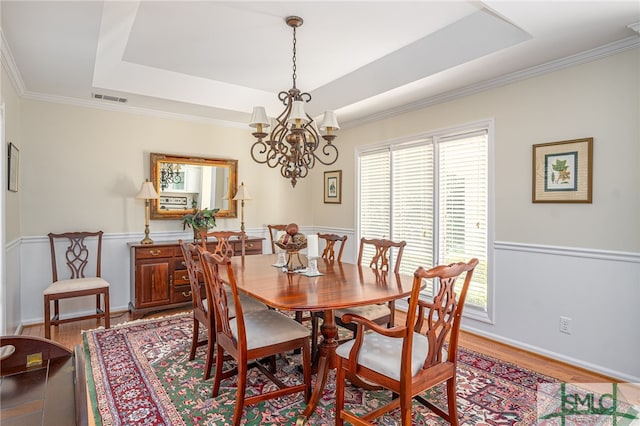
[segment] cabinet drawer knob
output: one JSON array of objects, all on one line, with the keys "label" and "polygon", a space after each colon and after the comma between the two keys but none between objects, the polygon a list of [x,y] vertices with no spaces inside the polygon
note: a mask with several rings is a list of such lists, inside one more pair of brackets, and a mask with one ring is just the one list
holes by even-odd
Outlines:
[{"label": "cabinet drawer knob", "polygon": [[187,291],[189,292],[182,292],[182,296],[184,297],[188,297],[191,296],[191,291]]},{"label": "cabinet drawer knob", "polygon": [[248,243],[250,244],[246,244],[246,248],[253,248],[253,243]]},{"label": "cabinet drawer knob", "polygon": [[157,255],[161,254],[161,250],[157,249],[158,250],[149,250],[149,254],[153,256],[159,256]]},{"label": "cabinet drawer knob", "polygon": [[182,266],[186,267],[186,265],[185,261],[182,261],[181,264]]},{"label": "cabinet drawer knob", "polygon": [[181,278],[183,280],[187,280],[189,279],[188,275],[182,275]]}]

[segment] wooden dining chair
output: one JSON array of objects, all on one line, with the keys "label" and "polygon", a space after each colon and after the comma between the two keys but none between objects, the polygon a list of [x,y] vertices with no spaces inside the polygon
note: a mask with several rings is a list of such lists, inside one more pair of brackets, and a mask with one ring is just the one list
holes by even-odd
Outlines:
[{"label": "wooden dining chair", "polygon": [[[215,302],[216,328],[216,368],[213,387],[213,397],[218,397],[221,380],[237,375],[237,390],[233,421],[233,425],[240,425],[244,406],[298,392],[303,392],[305,402],[309,401],[311,390],[311,379],[310,338],[308,328],[275,310],[264,310],[246,313],[237,288],[234,269],[229,258],[208,252],[199,247],[199,253],[205,279],[205,283]],[[302,349],[303,383],[287,386],[259,362],[253,364],[276,385],[278,389],[266,391],[256,395],[246,396],[246,390],[249,361],[270,357],[296,349]],[[226,353],[236,360],[236,367],[223,372],[223,361]],[[235,308],[235,319],[231,316],[229,299],[233,300]],[[224,289],[228,286],[231,290],[230,295]]]},{"label": "wooden dining chair", "polygon": [[284,224],[278,225],[273,225],[269,224],[267,226],[269,230],[270,241],[271,243],[272,254],[276,254],[275,245],[276,239],[276,235],[278,231],[286,231],[286,229],[288,225]]},{"label": "wooden dining chair", "polygon": [[[336,260],[341,263],[342,256],[345,246],[347,238],[347,235],[340,236],[336,234],[326,234],[318,233],[318,238],[325,240],[325,247],[323,251],[321,256],[323,259],[331,261]],[[340,242],[339,247],[339,251],[336,259],[335,252],[335,243]]]},{"label": "wooden dining chair", "polygon": [[[393,273],[397,274],[399,272],[403,251],[406,245],[405,241],[393,242],[395,241],[384,239],[373,239],[361,238],[357,264],[362,267],[364,254],[368,247],[373,248],[374,252],[368,266],[373,269],[385,273],[389,271],[391,249],[395,250],[395,259],[393,262]],[[341,317],[346,314],[350,314],[362,316],[380,325],[386,325],[390,327],[394,325],[395,317],[395,302],[391,301],[387,303],[340,309],[334,311],[336,318],[336,323],[340,326],[351,330],[354,334],[358,332],[355,324],[342,323]]]},{"label": "wooden dining chair", "polygon": [[[321,258],[327,261],[334,261],[341,262],[342,256],[345,246],[347,238],[347,235],[340,236],[336,234],[328,234],[318,233],[318,237],[326,242],[322,253]],[[319,327],[318,318],[324,317],[321,312],[313,312],[309,315],[312,322],[311,328],[312,332],[312,336],[311,340],[312,344],[312,357],[315,359],[318,347],[318,339]],[[335,244],[339,242],[339,249],[337,258],[335,254]]]},{"label": "wooden dining chair", "polygon": [[[51,326],[69,322],[95,318],[98,319],[103,318],[105,328],[110,328],[109,283],[101,277],[102,230],[95,232],[70,232],[57,234],[53,233],[48,234],[50,243],[52,267],[52,283],[43,291],[44,301],[44,321],[45,335],[46,339],[51,339]],[[96,302],[95,313],[60,319],[59,300],[75,298],[83,296],[96,296]],[[58,274],[58,267],[65,263],[69,272],[68,279],[61,279]],[[51,302],[54,302],[54,317],[50,316]],[[89,268],[95,268],[95,273],[89,272]]]},{"label": "wooden dining chair", "polygon": [[[191,289],[193,324],[193,332],[189,360],[195,359],[197,347],[207,344],[205,367],[203,376],[204,380],[208,380],[210,376],[214,350],[215,338],[215,326],[214,303],[212,297],[207,294],[206,287],[202,285],[202,280],[201,266],[198,265],[199,261],[198,245],[179,240],[179,244],[183,255],[188,274]],[[267,309],[267,306],[248,296],[241,295],[241,299],[246,311],[253,311]],[[206,328],[207,334],[207,339],[199,342],[200,323]],[[230,303],[230,315],[235,316],[234,304]]]},{"label": "wooden dining chair", "polygon": [[246,234],[242,231],[213,231],[211,232],[207,232],[201,240],[203,248],[207,251],[207,239],[211,237],[216,239],[217,242],[213,252],[223,256],[232,257],[236,254],[235,251],[233,242],[229,241],[234,237],[241,241],[241,256],[244,258],[246,250]]},{"label": "wooden dining chair", "polygon": [[[411,400],[416,399],[454,426],[458,425],[456,394],[456,377],[459,330],[467,291],[478,260],[474,258],[467,263],[463,262],[439,266],[426,270],[420,266],[415,273],[405,325],[385,328],[362,317],[348,314],[343,317],[343,321],[356,324],[359,330],[356,338],[336,348],[338,365],[336,381],[336,425],[342,426],[345,420],[355,425],[369,425],[372,420],[400,406],[401,425],[411,425]],[[357,416],[345,409],[345,378],[349,375],[354,375],[368,383],[377,384],[391,391],[394,396],[389,403],[365,415]],[[446,412],[421,396],[425,391],[445,382],[448,408]],[[419,295],[424,279],[435,279],[434,286],[438,291],[432,302],[419,300]],[[462,274],[466,274],[458,296],[455,291],[455,282]]]}]

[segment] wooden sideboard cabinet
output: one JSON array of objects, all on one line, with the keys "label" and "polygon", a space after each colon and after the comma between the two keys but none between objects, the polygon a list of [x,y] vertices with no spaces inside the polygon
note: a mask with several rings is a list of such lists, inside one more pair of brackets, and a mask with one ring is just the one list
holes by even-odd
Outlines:
[{"label": "wooden sideboard cabinet", "polygon": [[[185,264],[181,250],[177,242],[168,242],[146,245],[135,243],[129,244],[131,252],[131,280],[129,310],[132,314],[133,319],[137,319],[151,312],[186,306],[191,303],[191,290]],[[245,255],[257,255],[262,254],[262,242],[265,238],[248,236],[245,242]],[[241,254],[241,240],[233,240],[234,251],[237,255]],[[208,241],[208,249],[213,250],[217,241]]]}]

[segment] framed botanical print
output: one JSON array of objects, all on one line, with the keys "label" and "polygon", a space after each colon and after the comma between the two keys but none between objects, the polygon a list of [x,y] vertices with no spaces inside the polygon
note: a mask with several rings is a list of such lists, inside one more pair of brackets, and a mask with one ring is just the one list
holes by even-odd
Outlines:
[{"label": "framed botanical print", "polygon": [[580,139],[540,144],[533,145],[533,180],[532,203],[592,203],[592,197],[593,138]]},{"label": "framed botanical print", "polygon": [[341,178],[342,170],[337,170],[335,171],[328,171],[324,172],[324,203],[330,203],[341,204]]}]

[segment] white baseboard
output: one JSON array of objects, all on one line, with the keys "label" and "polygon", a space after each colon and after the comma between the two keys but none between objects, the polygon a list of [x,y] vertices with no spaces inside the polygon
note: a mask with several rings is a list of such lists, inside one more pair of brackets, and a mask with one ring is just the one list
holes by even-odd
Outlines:
[{"label": "white baseboard", "polygon": [[614,370],[578,359],[570,357],[519,341],[511,339],[471,327],[462,326],[461,329],[470,333],[478,335],[485,338],[534,353],[540,355],[562,362],[613,378],[631,383],[640,383],[640,377],[636,377]]}]

